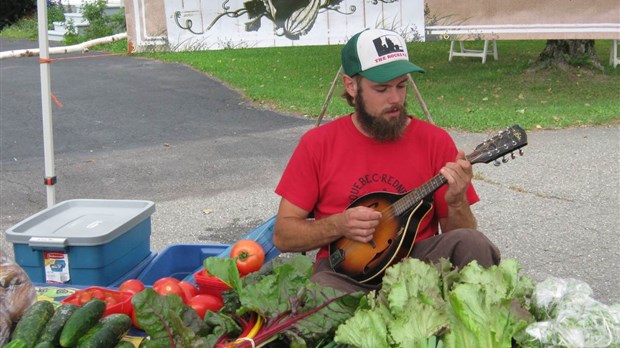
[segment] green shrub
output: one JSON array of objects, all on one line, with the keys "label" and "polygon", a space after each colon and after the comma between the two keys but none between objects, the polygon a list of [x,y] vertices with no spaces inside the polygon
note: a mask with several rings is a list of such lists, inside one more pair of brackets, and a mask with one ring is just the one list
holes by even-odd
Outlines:
[{"label": "green shrub", "polygon": [[47,18],[48,16],[48,28],[53,29],[54,27],[53,22],[64,22],[65,20],[64,12],[64,8],[59,0],[57,1],[48,1]]},{"label": "green shrub", "polygon": [[83,6],[82,16],[89,21],[89,26],[85,29],[83,34],[79,33],[73,23],[67,23],[67,32],[65,35],[65,43],[69,44],[73,44],[112,35],[126,31],[126,25],[124,11],[111,15],[106,14],[107,4],[106,0],[96,0],[92,2],[86,2]]}]

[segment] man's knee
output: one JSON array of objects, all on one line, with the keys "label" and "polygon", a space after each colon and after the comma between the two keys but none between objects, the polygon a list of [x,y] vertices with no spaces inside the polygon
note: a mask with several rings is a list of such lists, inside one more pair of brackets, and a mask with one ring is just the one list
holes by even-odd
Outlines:
[{"label": "man's knee", "polygon": [[482,233],[474,229],[459,229],[448,232],[447,234],[452,241],[456,246],[453,255],[461,266],[475,259],[481,266],[488,267],[499,264],[501,257],[500,252],[496,245]]}]

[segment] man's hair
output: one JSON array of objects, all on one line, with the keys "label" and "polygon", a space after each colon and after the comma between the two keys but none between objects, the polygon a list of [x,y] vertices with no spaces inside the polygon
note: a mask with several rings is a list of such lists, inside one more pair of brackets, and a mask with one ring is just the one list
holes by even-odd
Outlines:
[{"label": "man's hair", "polygon": [[[355,98],[349,94],[345,88],[341,96],[342,97],[346,100],[349,106],[354,107],[355,107]],[[357,90],[359,93],[361,90],[361,79],[364,78],[360,75],[358,74],[352,77],[355,81],[356,82]]]}]

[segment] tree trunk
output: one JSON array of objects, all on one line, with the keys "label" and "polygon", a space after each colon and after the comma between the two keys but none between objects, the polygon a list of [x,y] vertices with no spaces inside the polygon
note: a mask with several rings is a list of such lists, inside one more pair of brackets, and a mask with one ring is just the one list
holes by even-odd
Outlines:
[{"label": "tree trunk", "polygon": [[547,40],[546,46],[539,56],[538,60],[534,65],[538,67],[557,67],[562,69],[566,69],[570,66],[584,68],[590,68],[600,70],[604,69],[598,58],[594,47],[596,42],[593,40]]}]

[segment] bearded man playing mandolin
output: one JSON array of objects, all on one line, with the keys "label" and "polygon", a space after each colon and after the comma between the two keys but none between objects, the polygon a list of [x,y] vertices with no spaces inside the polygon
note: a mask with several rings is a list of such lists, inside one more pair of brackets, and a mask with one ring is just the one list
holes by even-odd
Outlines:
[{"label": "bearded man playing mandolin", "polygon": [[406,114],[405,102],[409,73],[425,71],[409,61],[405,40],[394,32],[371,28],[353,36],[344,47],[341,54],[345,98],[354,109],[353,113],[312,129],[303,135],[290,160],[275,191],[281,198],[274,230],[274,244],[281,252],[303,252],[319,248],[313,278],[315,282],[349,292],[362,290],[367,291],[379,288],[384,269],[406,256],[434,263],[445,257],[460,269],[473,260],[486,267],[500,263],[499,249],[478,230],[476,219],[470,208],[479,198],[472,184],[472,163],[463,151],[458,150],[449,134],[442,129]]}]

